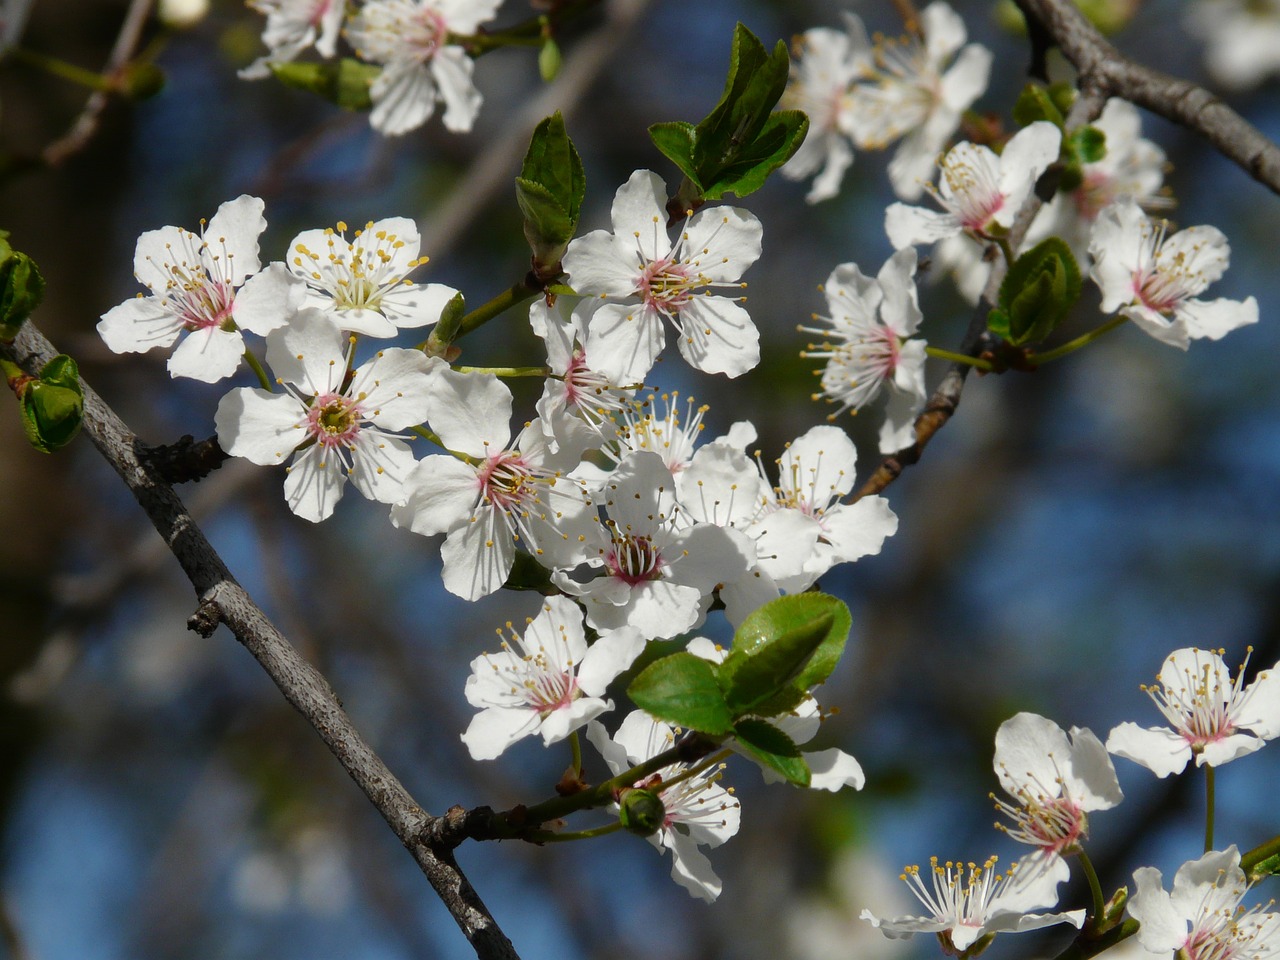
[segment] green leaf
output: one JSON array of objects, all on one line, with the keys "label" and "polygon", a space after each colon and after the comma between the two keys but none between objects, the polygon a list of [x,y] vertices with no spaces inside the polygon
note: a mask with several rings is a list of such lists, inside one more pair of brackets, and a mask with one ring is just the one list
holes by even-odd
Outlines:
[{"label": "green leaf", "polygon": [[1076,100],[1078,92],[1073,82],[1060,81],[1050,84],[1047,89],[1048,95],[1059,112],[1064,118],[1069,114]]},{"label": "green leaf", "polygon": [[381,74],[382,68],[350,58],[344,58],[336,61],[270,63],[270,68],[275,77],[288,86],[314,93],[335,104],[348,110],[368,110],[372,108],[370,88],[374,80]]},{"label": "green leaf", "polygon": [[811,772],[798,747],[784,732],[764,720],[748,718],[740,721],[734,726],[734,734],[743,752],[756,761],[776,771],[792,783],[804,787],[810,786]]},{"label": "green leaf", "polygon": [[60,355],[46,363],[37,379],[27,381],[18,388],[22,422],[29,441],[36,449],[49,454],[69,443],[79,431],[83,412],[83,394],[75,361],[70,356]]},{"label": "green leaf", "polygon": [[728,192],[742,197],[761,187],[770,172],[783,164],[800,147],[808,128],[808,119],[799,111],[772,112],[786,87],[791,64],[785,43],[779,41],[771,51],[741,23],[736,26],[725,88],[718,103],[696,127],[684,122],[658,123],[648,130],[655,146],[679,168],[687,179],[680,192],[680,202],[695,205],[703,199],[719,199]]},{"label": "green leaf", "polygon": [[701,185],[698,180],[698,173],[693,154],[694,149],[695,127],[683,120],[652,124],[648,130],[650,136],[656,147],[666,156],[701,190]]},{"label": "green leaf", "polygon": [[0,238],[3,248],[0,252],[0,339],[11,340],[16,336],[23,323],[39,304],[43,298],[45,283],[35,263],[26,254],[12,251],[7,242]]},{"label": "green leaf", "polygon": [[809,127],[809,119],[802,111],[790,110],[772,114],[753,143],[746,146],[720,174],[715,182],[704,191],[705,199],[718,200],[727,192],[740,197],[748,195],[763,186],[769,174],[782,165],[794,154],[804,140]]},{"label": "green leaf", "polygon": [[1106,156],[1106,137],[1104,132],[1097,127],[1085,125],[1072,132],[1067,141],[1068,149],[1080,164],[1096,163]]},{"label": "green leaf", "polygon": [[562,115],[558,112],[542,120],[534,130],[516,185],[517,202],[522,213],[524,233],[533,252],[535,266],[550,267],[558,262],[576,231],[585,190],[585,173],[579,154],[568,136]]},{"label": "green leaf", "polygon": [[758,708],[775,697],[792,684],[827,637],[834,623],[834,612],[828,611],[805,621],[778,635],[768,638],[748,649],[734,649],[721,664],[718,676],[725,701],[736,717],[759,712]]},{"label": "green leaf", "polygon": [[1082,284],[1079,268],[1068,245],[1059,237],[1050,237],[1019,256],[1009,270],[1000,288],[998,307],[1007,318],[1006,340],[1015,347],[1036,343],[1046,338],[1062,321],[1081,294]]},{"label": "green leaf", "polygon": [[852,626],[852,619],[846,605],[836,598],[816,591],[781,597],[762,606],[747,617],[735,632],[733,653],[751,654],[771,641],[800,630],[828,616],[832,619],[825,635],[808,661],[789,686],[803,694],[826,679],[839,661]]},{"label": "green leaf", "polygon": [[1046,88],[1037,84],[1028,84],[1020,94],[1012,113],[1015,123],[1020,127],[1025,127],[1037,121],[1046,120],[1053,123],[1061,129],[1065,126],[1065,119]]},{"label": "green leaf", "polygon": [[626,691],[634,703],[660,720],[717,737],[728,734],[733,729],[733,715],[725,702],[718,683],[716,666],[687,652],[680,652],[652,663],[635,678]]}]

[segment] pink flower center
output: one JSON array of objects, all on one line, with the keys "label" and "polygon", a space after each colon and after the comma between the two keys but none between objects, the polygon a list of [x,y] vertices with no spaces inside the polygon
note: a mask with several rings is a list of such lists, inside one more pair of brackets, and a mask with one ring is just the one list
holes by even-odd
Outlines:
[{"label": "pink flower center", "polygon": [[235,329],[232,315],[235,292],[231,284],[221,281],[207,280],[203,283],[187,285],[176,297],[179,312],[184,328],[190,331],[212,328],[217,328],[229,331]]},{"label": "pink flower center", "polygon": [[648,581],[662,579],[662,558],[659,550],[649,537],[626,535],[613,539],[612,548],[606,559],[606,565],[610,575],[632,586]]},{"label": "pink flower center", "polygon": [[477,474],[478,482],[485,500],[501,510],[510,511],[534,498],[533,482],[535,478],[535,472],[517,452],[508,450],[489,457],[480,467]]},{"label": "pink flower center", "polygon": [[420,62],[426,62],[432,59],[443,45],[448,33],[447,26],[443,18],[438,12],[428,9],[421,9],[407,22],[401,40],[405,47],[414,52],[413,57]]},{"label": "pink flower center", "polygon": [[320,27],[325,15],[332,6],[333,0],[318,0],[313,10],[308,22],[312,27]]},{"label": "pink flower center", "polygon": [[358,403],[345,396],[335,393],[326,393],[317,397],[307,413],[308,429],[319,444],[329,448],[337,446],[352,447],[360,429],[362,411]]},{"label": "pink flower center", "polygon": [[677,313],[692,300],[695,281],[686,265],[670,259],[661,259],[649,262],[642,271],[637,283],[637,294],[643,298],[646,304],[668,315]]}]

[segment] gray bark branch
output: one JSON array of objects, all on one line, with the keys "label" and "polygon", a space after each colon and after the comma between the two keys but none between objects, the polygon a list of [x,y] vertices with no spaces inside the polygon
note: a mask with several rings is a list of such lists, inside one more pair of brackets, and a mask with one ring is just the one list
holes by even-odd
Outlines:
[{"label": "gray bark branch", "polygon": [[[412,855],[481,960],[519,960],[518,955],[456,863],[449,846],[429,842],[438,819],[425,812],[356,729],[326,679],[297,652],[238,583],[171,487],[139,460],[140,440],[90,386],[84,385],[83,432],[126,483],[180,565],[196,592],[200,606],[187,625],[207,637],[222,621],[269,675],[284,696],[306,719]],[[51,343],[28,321],[12,344],[0,343],[0,354],[33,375],[57,353]]]},{"label": "gray bark branch", "polygon": [[1192,83],[1139,64],[1124,56],[1087,20],[1071,0],[1015,0],[1029,21],[1040,24],[1077,70],[1082,91],[1123,98],[1201,135],[1216,149],[1273,192],[1280,195],[1280,149],[1241,116],[1208,91]]}]

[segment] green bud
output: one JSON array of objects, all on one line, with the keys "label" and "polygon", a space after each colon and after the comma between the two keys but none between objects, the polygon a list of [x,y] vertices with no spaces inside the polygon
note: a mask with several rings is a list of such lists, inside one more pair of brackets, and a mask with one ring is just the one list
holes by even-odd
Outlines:
[{"label": "green bud", "polygon": [[[25,253],[11,252],[0,264],[0,339],[11,340],[16,336],[23,323],[42,300],[45,283],[34,262]],[[7,242],[0,240],[5,249],[9,249]]]},{"label": "green bud", "polygon": [[539,51],[538,62],[540,75],[544,82],[551,82],[558,74],[562,60],[560,49],[554,39],[548,38]]},{"label": "green bud", "polygon": [[1084,126],[1074,131],[1067,140],[1068,147],[1081,164],[1095,163],[1103,159],[1106,153],[1106,137],[1103,131],[1093,126]]},{"label": "green bud", "polygon": [[1053,100],[1047,88],[1033,83],[1024,88],[1015,104],[1012,113],[1014,121],[1022,128],[1038,121],[1050,121],[1061,129],[1065,122],[1063,114]]},{"label": "green bud", "polygon": [[79,431],[83,413],[83,394],[75,361],[69,356],[59,355],[44,366],[38,378],[27,380],[17,387],[23,424],[29,441],[38,451],[50,453],[68,444]]},{"label": "green bud", "polygon": [[620,800],[620,821],[624,829],[639,836],[650,836],[660,829],[665,819],[666,811],[662,801],[651,789],[633,788],[623,791]]},{"label": "green bud", "polygon": [[286,85],[311,92],[346,109],[355,110],[369,110],[372,105],[370,90],[371,84],[381,73],[381,67],[347,58],[336,61],[271,63],[270,68],[275,77]]}]

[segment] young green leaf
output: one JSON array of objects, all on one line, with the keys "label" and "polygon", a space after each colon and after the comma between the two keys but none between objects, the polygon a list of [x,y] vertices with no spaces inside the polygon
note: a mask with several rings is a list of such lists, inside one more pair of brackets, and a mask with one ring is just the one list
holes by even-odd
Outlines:
[{"label": "young green leaf", "polygon": [[725,735],[732,730],[734,718],[721,693],[714,664],[686,652],[680,652],[651,663],[628,685],[627,694],[634,703],[655,717],[668,723],[716,736]]},{"label": "young green leaf", "polygon": [[852,619],[846,605],[836,597],[814,592],[783,596],[762,606],[747,617],[735,633],[733,647],[735,652],[750,653],[772,640],[800,630],[830,615],[831,620],[825,635],[808,661],[792,681],[791,687],[803,693],[824,681],[834,669],[840,658],[852,626]]},{"label": "young green leaf", "polygon": [[535,269],[549,270],[558,263],[577,228],[585,187],[584,169],[579,155],[567,133],[562,116],[558,112],[542,120],[535,129],[525,156],[520,175],[515,179],[517,200],[522,214],[524,233],[533,253]]},{"label": "young green leaf", "polygon": [[1046,120],[1053,123],[1061,129],[1065,124],[1065,117],[1053,100],[1048,90],[1042,85],[1031,83],[1024,88],[1014,106],[1012,113],[1015,123],[1020,127],[1025,127],[1037,121]]},{"label": "young green leaf", "polygon": [[1058,237],[1050,237],[1019,256],[1009,270],[999,291],[999,311],[993,311],[988,320],[989,328],[1015,346],[1038,343],[1047,337],[1062,321],[1081,294],[1082,284],[1079,268],[1068,245]]},{"label": "young green leaf", "polygon": [[80,430],[83,411],[83,392],[79,381],[77,364],[70,356],[60,355],[51,360],[42,368],[39,378],[27,381],[19,387],[18,394],[22,422],[29,441],[36,449],[49,454],[69,443]]},{"label": "young green leaf", "polygon": [[0,339],[9,340],[14,338],[27,318],[41,302],[45,287],[44,281],[35,263],[24,253],[12,251],[6,240],[0,239],[3,247],[0,251]]},{"label": "young green leaf", "polygon": [[725,701],[736,717],[759,712],[760,707],[791,686],[830,632],[835,620],[834,612],[828,611],[808,619],[789,630],[768,638],[748,649],[734,649],[720,665],[718,676]]},{"label": "young green leaf", "polygon": [[743,752],[760,763],[776,771],[792,783],[804,787],[810,786],[811,772],[798,747],[783,731],[763,720],[747,717],[734,726],[734,735]]}]

